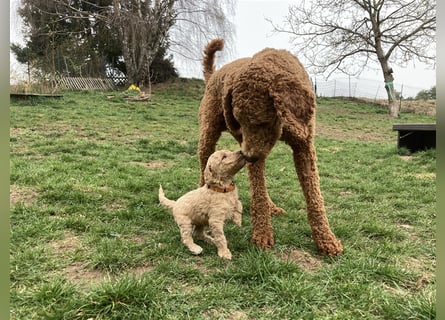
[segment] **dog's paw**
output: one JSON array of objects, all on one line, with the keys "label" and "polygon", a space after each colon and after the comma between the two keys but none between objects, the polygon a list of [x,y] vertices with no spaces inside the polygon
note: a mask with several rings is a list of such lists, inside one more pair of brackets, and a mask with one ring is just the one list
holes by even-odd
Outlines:
[{"label": "dog's paw", "polygon": [[340,240],[336,239],[334,235],[332,235],[329,239],[325,240],[318,240],[317,238],[316,243],[317,247],[321,253],[334,257],[339,255],[343,252],[343,248]]},{"label": "dog's paw", "polygon": [[234,222],[236,226],[241,227],[242,223],[242,218],[240,215],[239,217],[235,217],[233,220],[233,222]]},{"label": "dog's paw", "polygon": [[263,250],[271,249],[274,245],[274,239],[273,232],[260,233],[256,233],[254,232],[252,239],[253,243]]},{"label": "dog's paw", "polygon": [[274,206],[270,208],[270,211],[272,216],[275,215],[281,215],[286,213],[287,212],[283,209],[279,207],[275,206]]},{"label": "dog's paw", "polygon": [[277,215],[281,215],[286,213],[286,212],[283,208],[276,206],[273,202],[269,202],[269,207],[270,213],[272,216]]},{"label": "dog's paw", "polygon": [[218,256],[225,259],[230,260],[232,259],[232,255],[230,251],[231,250],[225,249],[223,250],[218,250]]},{"label": "dog's paw", "polygon": [[198,245],[194,244],[188,247],[192,254],[197,255],[201,254],[203,250],[203,248]]}]

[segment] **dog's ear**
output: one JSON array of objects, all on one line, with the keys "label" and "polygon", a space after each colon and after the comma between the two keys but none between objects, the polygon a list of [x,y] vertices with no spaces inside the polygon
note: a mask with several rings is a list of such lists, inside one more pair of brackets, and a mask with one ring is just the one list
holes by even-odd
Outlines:
[{"label": "dog's ear", "polygon": [[227,128],[231,130],[233,132],[237,132],[240,128],[241,127],[237,120],[235,118],[233,114],[232,94],[232,90],[233,89],[229,88],[224,90],[223,96],[223,108],[224,116]]},{"label": "dog's ear", "polygon": [[309,83],[290,77],[286,79],[281,79],[276,83],[274,87],[269,89],[269,96],[273,99],[275,108],[280,116],[281,120],[285,122],[284,115],[289,116],[293,116],[304,121],[308,121],[314,114],[315,110],[315,95]]},{"label": "dog's ear", "polygon": [[205,183],[212,186],[215,185],[221,185],[221,180],[219,176],[217,176],[217,173],[213,170],[212,169],[211,165],[207,165],[204,172],[204,179]]}]

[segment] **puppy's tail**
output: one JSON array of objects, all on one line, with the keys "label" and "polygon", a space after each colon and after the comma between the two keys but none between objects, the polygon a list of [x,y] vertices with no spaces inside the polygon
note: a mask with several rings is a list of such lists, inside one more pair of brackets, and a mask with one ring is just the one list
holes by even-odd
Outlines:
[{"label": "puppy's tail", "polygon": [[160,184],[159,191],[159,198],[160,204],[171,211],[172,211],[175,203],[176,202],[165,197],[165,195],[162,187]]},{"label": "puppy's tail", "polygon": [[211,40],[206,46],[204,50],[203,63],[202,61],[203,67],[203,72],[205,81],[206,83],[213,73],[215,69],[214,63],[215,59],[215,52],[223,50],[224,44],[224,39],[219,38],[217,39]]}]

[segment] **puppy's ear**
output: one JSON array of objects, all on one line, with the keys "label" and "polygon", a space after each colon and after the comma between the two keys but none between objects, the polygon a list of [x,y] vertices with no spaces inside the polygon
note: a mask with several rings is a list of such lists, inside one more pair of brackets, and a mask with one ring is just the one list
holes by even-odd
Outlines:
[{"label": "puppy's ear", "polygon": [[215,172],[213,171],[212,170],[211,165],[207,165],[204,172],[204,179],[206,184],[211,185],[220,185],[220,181],[219,177],[217,177]]}]

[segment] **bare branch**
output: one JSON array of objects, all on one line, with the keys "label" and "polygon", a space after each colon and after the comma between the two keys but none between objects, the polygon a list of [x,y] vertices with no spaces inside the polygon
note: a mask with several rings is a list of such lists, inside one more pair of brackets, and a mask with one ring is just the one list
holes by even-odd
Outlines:
[{"label": "bare branch", "polygon": [[[287,33],[292,36],[292,42],[296,51],[300,52],[309,63],[308,67],[320,71],[332,73],[334,69],[339,69],[354,60],[360,55],[364,57],[370,54],[375,55],[375,59],[381,62],[387,63],[391,60],[394,64],[404,64],[408,58],[435,59],[434,44],[436,17],[435,19],[435,0],[340,0],[334,2],[326,0],[303,1],[289,7],[289,12],[281,26],[269,20],[275,32]],[[350,73],[356,72],[358,68],[353,68]]]},{"label": "bare branch", "polygon": [[282,32],[292,35],[291,41],[295,50],[302,54],[308,64],[308,68],[317,73],[327,73],[328,77],[335,71],[340,71],[350,75],[358,74],[365,68],[368,61],[375,60],[380,64],[390,107],[391,115],[398,116],[394,101],[393,70],[390,66],[390,62],[395,64],[402,65],[414,59],[424,62],[435,62],[436,4],[435,0],[340,0],[336,1],[324,0],[303,1],[289,7],[289,13],[281,26],[271,23],[275,32]]}]

